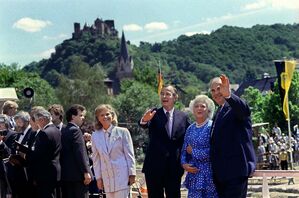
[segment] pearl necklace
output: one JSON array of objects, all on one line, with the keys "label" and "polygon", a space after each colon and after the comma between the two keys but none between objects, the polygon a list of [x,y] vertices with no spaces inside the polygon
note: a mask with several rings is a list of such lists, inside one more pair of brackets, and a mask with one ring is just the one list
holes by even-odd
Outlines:
[{"label": "pearl necklace", "polygon": [[206,119],[204,122],[200,123],[195,122],[197,128],[199,128],[205,125],[209,120],[210,119]]}]

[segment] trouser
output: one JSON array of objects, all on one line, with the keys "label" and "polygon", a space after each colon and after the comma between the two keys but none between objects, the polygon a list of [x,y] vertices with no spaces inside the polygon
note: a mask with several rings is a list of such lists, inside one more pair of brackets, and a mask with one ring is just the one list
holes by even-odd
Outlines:
[{"label": "trouser", "polygon": [[62,187],[62,197],[65,198],[88,198],[88,186],[84,185],[83,181],[63,181],[62,183],[61,181]]},{"label": "trouser", "polygon": [[214,181],[219,198],[246,198],[247,193],[248,177],[242,176],[244,177],[239,177],[224,181],[220,181],[215,178],[214,177]]}]

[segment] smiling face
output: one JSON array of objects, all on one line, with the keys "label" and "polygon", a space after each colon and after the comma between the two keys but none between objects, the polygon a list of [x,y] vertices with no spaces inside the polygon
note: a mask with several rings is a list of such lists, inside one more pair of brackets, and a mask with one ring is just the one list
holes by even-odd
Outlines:
[{"label": "smiling face", "polygon": [[111,113],[108,109],[105,108],[103,109],[97,113],[97,118],[99,122],[100,122],[104,129],[108,129],[110,126],[112,122],[113,117]]},{"label": "smiling face", "polygon": [[206,103],[202,102],[198,102],[194,104],[193,113],[194,116],[197,122],[200,123],[204,121],[208,118],[208,112],[209,114],[208,108]]},{"label": "smiling face", "polygon": [[163,87],[162,91],[161,89],[160,97],[161,103],[164,108],[169,111],[170,110],[173,108],[175,103],[177,99],[177,95],[174,88],[171,86],[165,86],[167,87]]},{"label": "smiling face", "polygon": [[225,99],[221,93],[220,91],[221,85],[222,83],[220,78],[216,78],[212,80],[210,88],[212,97],[215,102],[219,105],[223,105],[225,103]]}]

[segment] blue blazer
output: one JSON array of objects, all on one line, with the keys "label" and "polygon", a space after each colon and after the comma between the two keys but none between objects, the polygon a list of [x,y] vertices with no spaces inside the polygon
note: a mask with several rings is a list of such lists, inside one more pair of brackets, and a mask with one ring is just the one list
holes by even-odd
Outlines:
[{"label": "blue blazer", "polygon": [[[173,114],[173,118],[172,137],[169,137],[165,126],[167,122],[167,118],[162,108],[158,108],[160,109],[156,109],[156,113],[150,122],[145,125],[140,125],[144,128],[149,128],[149,143],[147,149],[143,167],[142,172],[156,176],[161,175],[165,172],[165,169],[171,169],[174,173],[178,175],[179,177],[183,175],[183,170],[180,163],[180,159],[181,149],[184,141],[184,137],[186,130],[190,124],[187,114],[181,111],[174,110]],[[169,164],[173,167],[168,167],[167,164]]]},{"label": "blue blazer", "polygon": [[221,111],[215,116],[213,125],[211,131],[212,135],[211,140],[211,158],[213,173],[215,178],[220,181],[226,181],[237,177],[248,176],[255,170],[256,162],[256,158],[252,141],[252,135],[253,135],[250,116],[251,112],[247,103],[234,94],[231,94],[231,98],[227,99]]}]

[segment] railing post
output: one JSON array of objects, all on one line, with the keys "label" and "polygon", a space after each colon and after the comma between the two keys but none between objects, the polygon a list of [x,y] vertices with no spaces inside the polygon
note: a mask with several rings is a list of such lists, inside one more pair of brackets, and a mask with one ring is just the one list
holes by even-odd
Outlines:
[{"label": "railing post", "polygon": [[263,177],[262,190],[262,197],[265,198],[270,198],[269,187],[268,186],[267,175],[266,177],[265,173],[263,173]]}]

